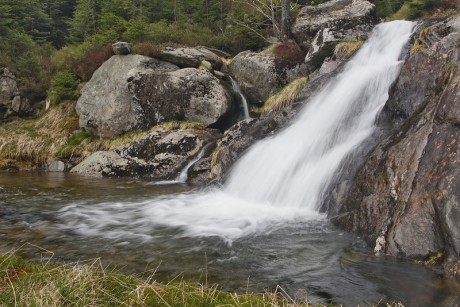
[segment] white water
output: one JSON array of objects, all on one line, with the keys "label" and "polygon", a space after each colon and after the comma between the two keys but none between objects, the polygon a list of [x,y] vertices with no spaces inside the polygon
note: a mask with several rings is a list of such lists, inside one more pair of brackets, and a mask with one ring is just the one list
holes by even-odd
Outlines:
[{"label": "white water", "polygon": [[176,236],[218,236],[229,242],[239,237],[268,231],[284,225],[323,217],[316,212],[325,190],[340,166],[341,161],[373,133],[375,118],[388,98],[388,90],[399,74],[401,64],[399,58],[403,48],[410,36],[413,26],[411,22],[399,21],[378,25],[369,40],[345,67],[343,72],[329,83],[324,90],[309,101],[294,124],[274,137],[255,144],[236,164],[227,183],[223,188],[189,194],[169,195],[141,203],[109,203],[85,205],[73,204],[62,209],[60,213],[64,222],[62,227],[75,230],[85,235],[94,235],[112,238],[139,238],[143,240],[155,239],[155,228],[165,226],[180,229]]},{"label": "white water", "polygon": [[241,89],[238,83],[232,78],[229,79],[231,79],[232,87],[233,91],[239,95],[242,102],[242,105],[244,113],[244,118],[246,119],[250,118],[248,106],[247,101],[241,90]]}]

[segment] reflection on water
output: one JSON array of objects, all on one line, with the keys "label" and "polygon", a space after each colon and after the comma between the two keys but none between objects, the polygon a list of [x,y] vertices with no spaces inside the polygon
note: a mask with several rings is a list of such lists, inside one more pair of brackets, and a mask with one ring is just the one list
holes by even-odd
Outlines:
[{"label": "reflection on water", "polygon": [[[401,301],[407,306],[451,306],[458,297],[460,291],[458,285],[419,265],[385,256],[375,257],[359,238],[343,233],[321,219],[298,220],[286,226],[265,230],[261,233],[249,233],[244,237],[232,240],[231,244],[215,236],[188,236],[180,225],[176,227],[157,225],[149,231],[144,230],[137,236],[116,235],[112,236],[106,234],[119,234],[128,229],[135,231],[143,228],[136,227],[136,223],[133,204],[143,204],[149,200],[170,194],[191,193],[194,188],[186,185],[154,185],[148,182],[78,177],[66,174],[0,173],[0,251],[6,252],[29,242],[56,253],[55,259],[74,260],[101,257],[104,264],[114,266],[126,272],[144,272],[158,268],[155,276],[157,280],[168,281],[180,276],[203,282],[206,271],[208,282],[217,283],[227,290],[246,291],[248,287],[250,291],[270,290],[280,284],[292,297],[301,289],[305,290],[309,299],[315,302],[333,302],[351,306],[382,301]],[[87,222],[91,217],[86,216],[80,220],[74,214],[72,227],[61,227],[70,224],[62,218],[62,211],[70,206],[89,207],[94,219],[93,224]],[[40,259],[40,250],[28,245],[23,247],[20,253],[34,259]],[[95,229],[94,233],[78,231],[80,226],[103,224],[105,229]],[[109,223],[101,219],[108,216],[112,218]],[[121,217],[112,219],[116,211]],[[100,208],[101,204],[107,204],[106,208]]]}]

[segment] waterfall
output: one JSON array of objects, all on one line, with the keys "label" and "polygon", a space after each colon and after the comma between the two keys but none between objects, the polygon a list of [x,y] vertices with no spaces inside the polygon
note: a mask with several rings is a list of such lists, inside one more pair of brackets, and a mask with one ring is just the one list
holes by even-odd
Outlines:
[{"label": "waterfall", "polygon": [[346,65],[343,72],[329,83],[323,90],[308,102],[294,123],[275,137],[258,142],[235,166],[225,188],[227,192],[250,201],[266,203],[275,206],[301,207],[315,209],[320,205],[322,195],[344,158],[360,145],[373,131],[376,117],[389,97],[388,90],[399,74],[401,63],[399,58],[403,48],[410,36],[413,26],[411,22],[399,21],[376,26],[369,40]]},{"label": "waterfall", "polygon": [[241,89],[238,83],[232,78],[230,78],[232,84],[232,88],[234,92],[238,94],[241,100],[243,110],[244,114],[244,118],[246,119],[250,118],[248,106],[247,101],[241,90]]},{"label": "waterfall", "polygon": [[325,191],[339,169],[342,161],[368,137],[372,134],[376,117],[389,97],[389,88],[395,82],[401,67],[400,55],[411,35],[413,24],[404,20],[377,25],[370,38],[344,68],[343,72],[331,80],[322,91],[309,100],[292,125],[272,137],[258,142],[235,164],[224,187],[198,192],[164,196],[141,203],[107,203],[88,206],[80,205],[71,205],[61,211],[61,216],[66,222],[64,227],[87,234],[114,237],[130,237],[155,238],[152,229],[166,226],[181,229],[179,236],[217,236],[229,242],[243,236],[264,232],[297,222],[303,223],[307,220],[325,218],[317,212]]},{"label": "waterfall", "polygon": [[169,180],[159,181],[153,182],[153,184],[158,185],[164,185],[182,183],[186,183],[188,178],[188,170],[197,162],[203,157],[205,150],[209,147],[208,145],[210,144],[208,144],[204,146],[203,147],[199,152],[182,170],[177,177],[173,180]]}]

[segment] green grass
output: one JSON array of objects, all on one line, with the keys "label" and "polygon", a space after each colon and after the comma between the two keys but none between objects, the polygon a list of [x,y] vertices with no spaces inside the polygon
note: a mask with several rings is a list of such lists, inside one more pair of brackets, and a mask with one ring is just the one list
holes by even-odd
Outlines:
[{"label": "green grass", "polygon": [[0,255],[0,270],[4,273],[0,283],[0,302],[6,306],[312,306],[307,303],[297,303],[278,287],[274,292],[261,294],[238,294],[221,291],[217,285],[206,285],[184,281],[177,281],[166,284],[156,282],[154,274],[147,278],[110,272],[103,268],[98,259],[84,262],[64,264],[46,263],[35,263],[29,262],[13,254]]}]

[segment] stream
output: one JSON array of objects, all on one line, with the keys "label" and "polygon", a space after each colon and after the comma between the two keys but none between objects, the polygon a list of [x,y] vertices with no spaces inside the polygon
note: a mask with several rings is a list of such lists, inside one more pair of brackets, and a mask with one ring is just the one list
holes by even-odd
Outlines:
[{"label": "stream", "polygon": [[[190,236],[183,227],[138,225],[136,206],[141,207],[152,199],[158,198],[163,199],[176,198],[178,194],[193,196],[198,188],[183,184],[155,185],[146,181],[82,177],[70,174],[40,173],[0,173],[0,237],[0,252],[14,252],[27,258],[42,261],[50,256],[41,249],[54,252],[53,260],[68,262],[100,258],[103,265],[122,272],[151,274],[155,269],[154,280],[165,282],[182,278],[199,282],[218,283],[225,291],[250,292],[274,291],[278,284],[292,297],[305,298],[305,293],[310,301],[318,303],[333,303],[353,306],[397,301],[408,306],[451,306],[460,293],[458,285],[437,273],[411,261],[385,256],[375,256],[360,238],[337,229],[321,216],[313,219],[300,219],[284,225],[273,225],[260,231],[229,241],[216,236]],[[92,216],[102,228],[88,227]],[[162,202],[149,203],[153,208],[162,206]],[[114,218],[123,212],[123,223],[117,223],[122,217]],[[72,212],[72,219],[67,215],[62,212]],[[78,220],[77,215],[85,217]]]}]

